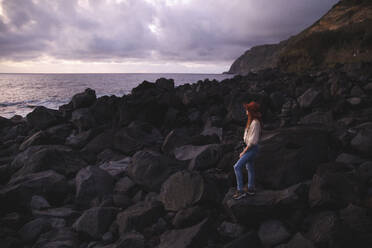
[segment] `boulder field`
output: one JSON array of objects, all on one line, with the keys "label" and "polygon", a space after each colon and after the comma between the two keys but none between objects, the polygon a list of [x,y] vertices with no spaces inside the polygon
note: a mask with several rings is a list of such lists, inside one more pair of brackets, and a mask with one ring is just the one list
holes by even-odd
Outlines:
[{"label": "boulder field", "polygon": [[[55,248],[151,248],[217,248],[262,247],[289,248],[296,247],[321,248],[372,247],[372,89],[371,64],[352,70],[343,67],[297,74],[285,73],[271,69],[219,81],[206,80],[175,87],[172,79],[161,78],[153,82],[143,81],[127,95],[97,97],[93,88],[72,96],[70,102],[54,110],[39,106],[25,117],[0,118],[0,247]],[[237,161],[243,148],[243,136],[246,117],[242,102],[257,101],[261,106],[264,126],[258,154],[255,161],[257,194],[237,200],[231,199],[236,186],[233,166]],[[248,175],[243,171],[246,184]]]}]

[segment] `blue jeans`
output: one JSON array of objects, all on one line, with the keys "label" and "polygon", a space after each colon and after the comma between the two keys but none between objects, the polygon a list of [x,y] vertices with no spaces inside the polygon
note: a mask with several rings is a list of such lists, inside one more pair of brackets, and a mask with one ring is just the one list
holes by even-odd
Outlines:
[{"label": "blue jeans", "polygon": [[245,165],[248,173],[248,189],[250,189],[255,186],[255,182],[254,159],[255,158],[258,151],[258,144],[251,146],[247,152],[241,157],[239,159],[234,166],[235,176],[236,174],[237,186],[237,190],[242,190],[243,188],[243,180],[242,169],[243,165]]}]

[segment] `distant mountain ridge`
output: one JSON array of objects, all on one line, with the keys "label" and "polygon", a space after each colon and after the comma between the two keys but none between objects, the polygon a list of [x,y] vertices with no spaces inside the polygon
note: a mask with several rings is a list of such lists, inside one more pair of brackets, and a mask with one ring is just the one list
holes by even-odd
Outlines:
[{"label": "distant mountain ridge", "polygon": [[312,68],[317,68],[332,67],[338,64],[344,64],[370,62],[372,61],[372,0],[341,0],[336,4],[320,19],[308,28],[296,35],[288,39],[277,44],[265,45],[253,47],[237,59],[232,65],[228,73],[245,75],[251,71],[256,71],[268,68],[278,68],[283,71],[296,72],[300,72]]}]

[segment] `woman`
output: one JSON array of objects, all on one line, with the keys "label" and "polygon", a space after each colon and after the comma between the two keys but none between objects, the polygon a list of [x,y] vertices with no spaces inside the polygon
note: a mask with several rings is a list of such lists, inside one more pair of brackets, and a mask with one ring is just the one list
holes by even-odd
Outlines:
[{"label": "woman", "polygon": [[[262,121],[258,103],[253,101],[248,104],[244,103],[243,105],[246,111],[248,118],[244,134],[244,141],[247,146],[244,149],[240,154],[240,158],[233,167],[235,172],[237,183],[237,190],[233,197],[235,199],[239,199],[243,197],[248,193],[250,195],[255,195],[255,185],[254,181],[255,177],[254,164],[254,159],[258,151],[258,143],[261,135],[262,125]],[[248,172],[248,188],[246,193],[243,189],[243,184],[242,167],[245,165]]]}]

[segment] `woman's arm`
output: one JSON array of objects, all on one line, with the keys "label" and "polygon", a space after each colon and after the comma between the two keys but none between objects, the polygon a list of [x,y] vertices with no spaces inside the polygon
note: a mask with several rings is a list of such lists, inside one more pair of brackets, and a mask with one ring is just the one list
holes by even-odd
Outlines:
[{"label": "woman's arm", "polygon": [[252,122],[252,132],[250,136],[248,138],[248,143],[246,147],[244,149],[240,155],[240,157],[250,149],[250,147],[258,142],[259,135],[260,129],[260,125],[258,121],[254,121],[256,122]]}]

